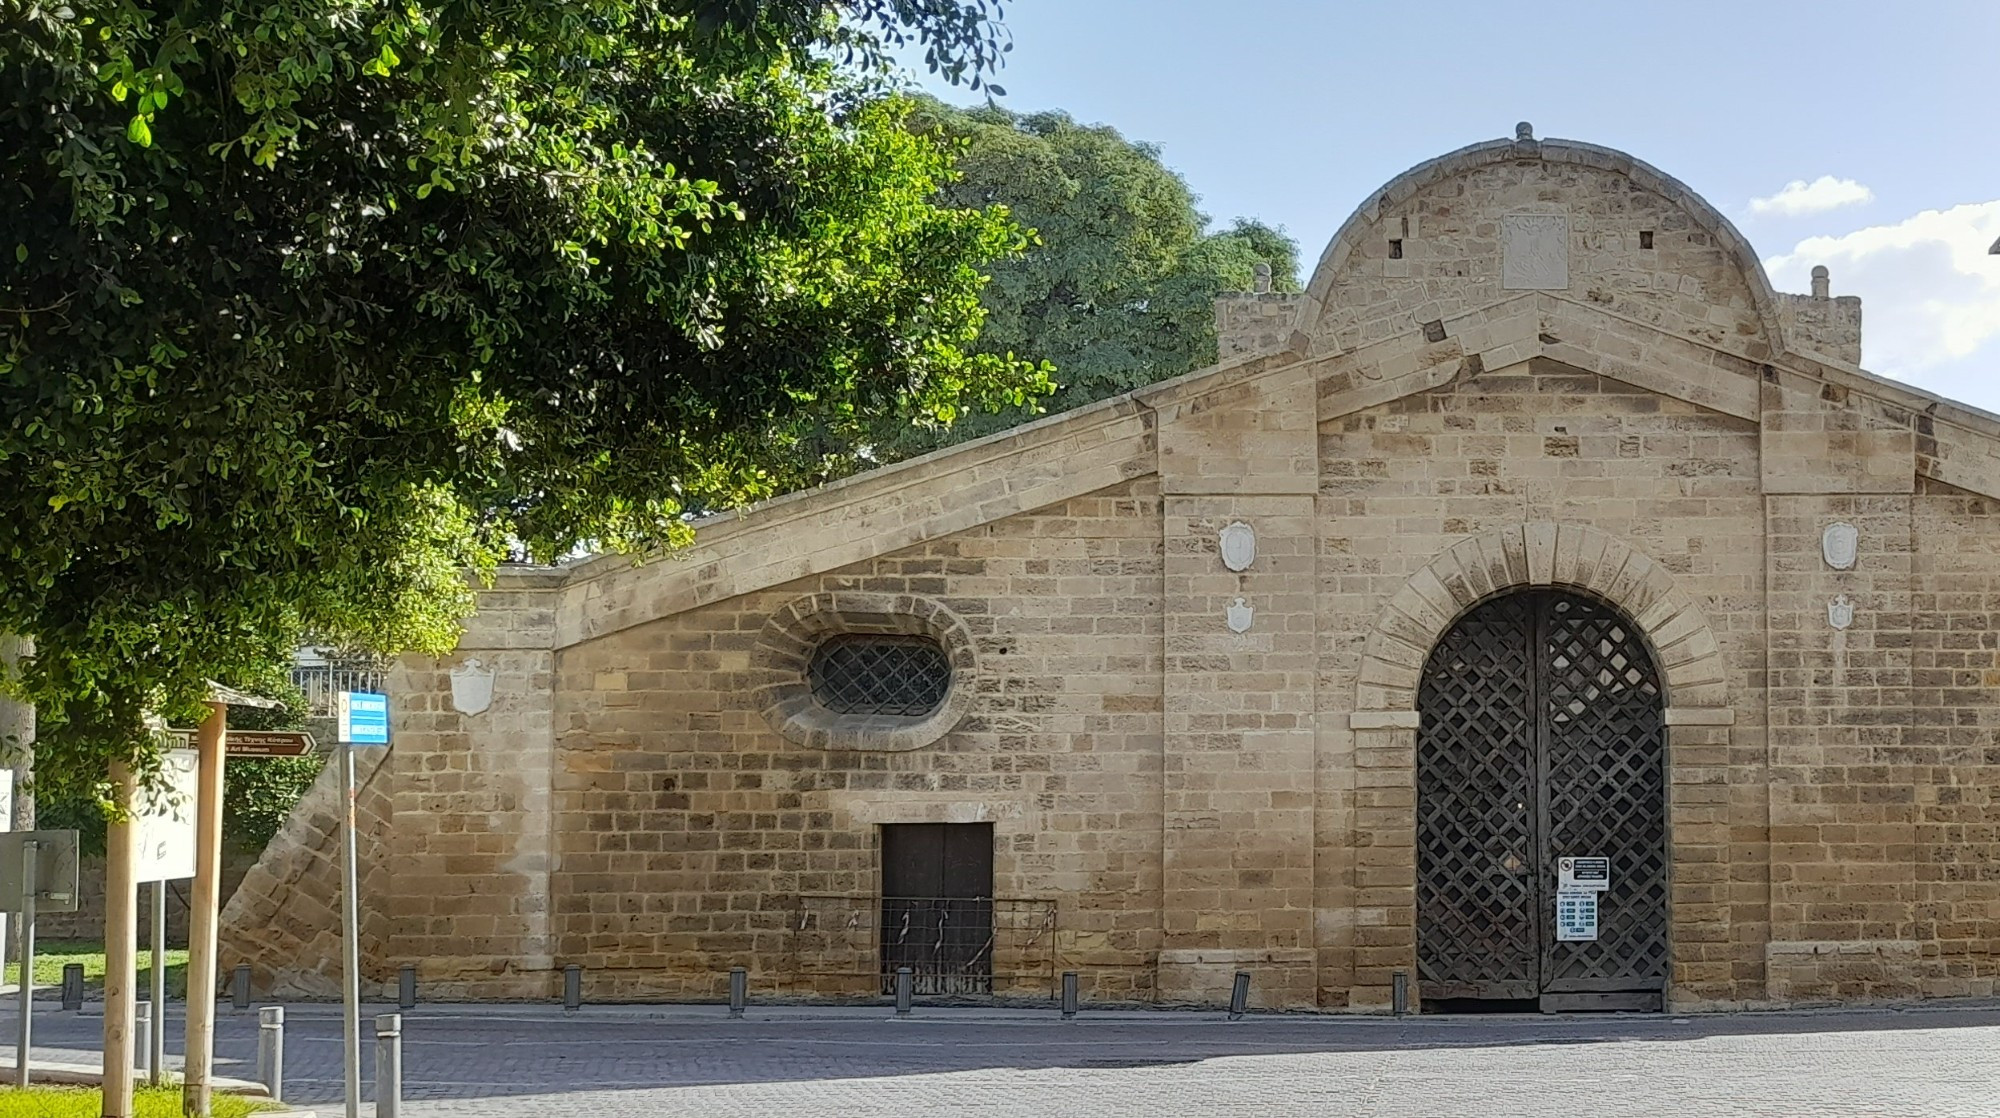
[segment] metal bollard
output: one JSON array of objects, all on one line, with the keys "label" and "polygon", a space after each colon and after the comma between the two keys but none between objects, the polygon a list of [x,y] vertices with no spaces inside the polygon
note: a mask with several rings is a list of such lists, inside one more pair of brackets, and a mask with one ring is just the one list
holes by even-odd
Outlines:
[{"label": "metal bollard", "polygon": [[152,1058],[151,1031],[152,1027],[150,1003],[141,1001],[135,1005],[134,1036],[134,1048],[135,1070],[145,1076],[150,1083],[153,1079],[154,1073]]},{"label": "metal bollard", "polygon": [[895,1016],[906,1017],[911,1014],[913,990],[913,973],[910,967],[899,967],[896,972],[896,980],[895,995],[896,999]]},{"label": "metal bollard", "polygon": [[747,1002],[747,969],[739,966],[731,969],[729,979],[729,1015],[733,1018],[742,1018]]},{"label": "metal bollard", "polygon": [[1246,1013],[1251,977],[1248,971],[1239,971],[1235,973],[1228,1015],[1230,1021],[1238,1020]]},{"label": "metal bollard", "polygon": [[84,968],[80,963],[64,964],[61,981],[61,1006],[63,1010],[80,1011],[82,1007],[84,979]]},{"label": "metal bollard", "polygon": [[582,1002],[581,982],[582,978],[582,967],[577,964],[570,964],[564,967],[564,987],[563,1002],[566,1012],[574,1012],[580,1009]]},{"label": "metal bollard", "polygon": [[259,1009],[258,1070],[259,1080],[265,1085],[272,1101],[281,1101],[283,1092],[284,1032],[284,1010],[282,1006],[270,1006]]},{"label": "metal bollard", "polygon": [[398,991],[398,1002],[400,1010],[408,1010],[414,1008],[416,1003],[416,968],[414,964],[404,964],[399,968]]},{"label": "metal bollard", "polygon": [[1399,1017],[1407,1015],[1409,1008],[1408,972],[1404,970],[1395,970],[1392,975],[1392,1014]]},{"label": "metal bollard", "polygon": [[1079,980],[1078,973],[1074,971],[1066,971],[1062,973],[1061,988],[1061,1016],[1065,1019],[1073,1019],[1078,1011],[1079,999]]},{"label": "metal bollard", "polygon": [[375,1111],[377,1118],[398,1118],[401,1092],[401,1014],[383,1014],[376,1017],[375,1094]]},{"label": "metal bollard", "polygon": [[240,1011],[249,1009],[251,992],[251,967],[247,964],[239,964],[233,969],[231,983],[231,996],[233,1008]]}]

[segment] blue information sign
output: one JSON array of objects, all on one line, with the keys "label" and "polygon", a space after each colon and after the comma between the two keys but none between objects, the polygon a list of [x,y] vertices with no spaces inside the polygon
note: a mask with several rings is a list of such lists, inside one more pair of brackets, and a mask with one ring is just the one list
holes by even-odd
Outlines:
[{"label": "blue information sign", "polygon": [[368,692],[340,692],[336,703],[337,735],[339,743],[353,745],[387,745],[389,741],[388,697],[384,694]]}]

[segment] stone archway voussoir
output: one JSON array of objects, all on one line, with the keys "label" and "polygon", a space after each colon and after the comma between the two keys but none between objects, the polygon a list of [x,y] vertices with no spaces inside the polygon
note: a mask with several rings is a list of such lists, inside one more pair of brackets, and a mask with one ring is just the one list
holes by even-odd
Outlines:
[{"label": "stone archway voussoir", "polygon": [[1726,708],[1728,682],[1719,644],[1698,606],[1675,582],[1671,572],[1628,543],[1592,525],[1539,521],[1493,529],[1461,540],[1440,552],[1391,596],[1366,641],[1354,708],[1358,712],[1411,711],[1423,667],[1438,639],[1467,608],[1499,592],[1530,586],[1564,585],[1582,589],[1616,606],[1634,621],[1653,649],[1673,707]]}]

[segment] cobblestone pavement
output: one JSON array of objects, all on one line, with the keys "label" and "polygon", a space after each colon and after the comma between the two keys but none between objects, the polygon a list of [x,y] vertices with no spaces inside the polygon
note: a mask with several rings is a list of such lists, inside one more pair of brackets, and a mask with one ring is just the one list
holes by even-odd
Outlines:
[{"label": "cobblestone pavement", "polygon": [[[1335,1017],[1255,1017],[1232,1023],[1215,1014],[1087,1013],[1067,1024],[1050,1012],[927,1009],[899,1022],[883,1010],[753,1009],[747,1020],[729,1021],[717,1007],[589,1007],[574,1017],[531,1007],[424,1006],[405,1015],[405,1114],[411,1118],[616,1118],[663,1115],[901,1118],[1050,1116],[1462,1116],[1838,1116],[2000,1115],[2000,1007],[1734,1015],[1370,1019]],[[313,1004],[288,1008],[287,1097],[324,1114],[339,1114],[339,1008]],[[49,1008],[36,1019],[37,1058],[95,1063],[100,1018]],[[254,1078],[255,1015],[222,1010],[218,1031],[218,1074]],[[12,1010],[0,1015],[0,1038],[15,1036]],[[180,1020],[174,1012],[170,1048],[179,1052]]]}]

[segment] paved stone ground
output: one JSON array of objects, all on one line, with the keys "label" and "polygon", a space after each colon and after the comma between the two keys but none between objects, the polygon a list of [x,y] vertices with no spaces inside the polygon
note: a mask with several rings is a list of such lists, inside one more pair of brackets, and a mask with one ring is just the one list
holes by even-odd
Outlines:
[{"label": "paved stone ground", "polygon": [[[1090,1013],[1065,1024],[1049,1012],[925,1009],[900,1022],[883,1010],[766,1009],[734,1022],[712,1007],[589,1007],[574,1017],[532,1007],[425,1006],[405,1015],[405,1114],[411,1118],[616,1118],[664,1115],[900,1118],[904,1116],[1213,1116],[1613,1116],[1987,1116],[2000,1114],[2000,1007],[1677,1017],[1645,1016],[1424,1018],[1252,1017],[1233,1024],[1214,1014]],[[288,1008],[287,1097],[326,1114],[339,1114],[339,1008],[314,1004]],[[94,1062],[100,1018],[50,1009],[36,1017],[38,1058]],[[218,1074],[254,1078],[255,1015],[222,1011],[218,1033]],[[0,1038],[15,1036],[12,1010],[0,1015]],[[169,1047],[179,1052],[177,1012]]]}]

